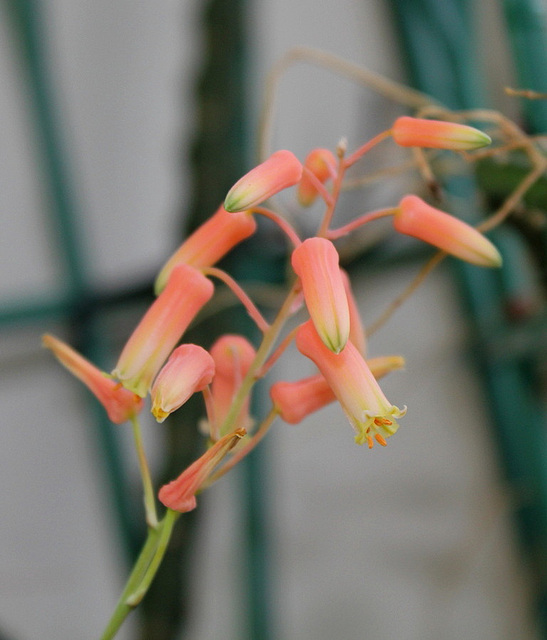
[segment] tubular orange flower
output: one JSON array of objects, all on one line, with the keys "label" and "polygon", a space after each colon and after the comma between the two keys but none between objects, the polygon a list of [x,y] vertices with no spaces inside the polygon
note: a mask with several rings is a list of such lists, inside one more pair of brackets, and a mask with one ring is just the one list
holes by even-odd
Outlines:
[{"label": "tubular orange flower", "polygon": [[106,410],[110,420],[116,424],[120,424],[131,419],[140,412],[143,406],[143,402],[141,398],[123,387],[117,382],[112,379],[64,342],[46,333],[42,338],[43,345],[52,351],[61,364],[83,383],[95,396]]},{"label": "tubular orange flower", "polygon": [[305,417],[327,405],[335,400],[335,395],[323,375],[319,374],[291,382],[280,381],[273,384],[270,389],[270,396],[276,409],[284,421],[290,424],[296,424],[302,421]]},{"label": "tubular orange flower", "polygon": [[306,239],[292,254],[292,265],[295,272],[300,278],[305,302],[316,329],[324,344],[333,352],[338,353],[343,349],[348,339],[350,331],[350,317],[347,297],[343,279],[339,265],[339,256],[334,246],[328,239],[317,237]]},{"label": "tubular orange flower", "polygon": [[364,359],[353,344],[349,341],[341,353],[335,354],[326,348],[316,332],[312,322],[308,321],[299,328],[296,338],[296,344],[301,353],[312,360],[326,380],[347,416],[356,433],[355,440],[357,444],[368,443],[369,448],[373,447],[373,438],[382,445],[386,445],[386,440],[397,431],[398,427],[396,420],[406,414],[406,407],[401,409],[389,403]]},{"label": "tubular orange flower", "polygon": [[[322,374],[318,374],[293,382],[281,381],[274,383],[270,389],[270,397],[282,419],[290,424],[297,424],[307,416],[327,405],[336,399],[334,393],[329,384]],[[375,378],[378,379],[390,372],[404,367],[404,359],[400,356],[384,356],[367,360],[367,364]]]},{"label": "tubular orange flower", "polygon": [[[330,150],[322,148],[318,148],[311,151],[306,158],[304,162],[304,168],[310,171],[316,177],[318,181],[324,184],[336,171],[336,159]],[[310,206],[315,200],[318,194],[317,189],[308,173],[304,171],[298,186],[297,195],[297,199],[302,206]]]},{"label": "tubular orange flower", "polygon": [[461,220],[431,206],[415,195],[407,195],[400,202],[398,207],[395,211],[393,220],[394,228],[399,232],[417,238],[435,246],[452,255],[463,260],[479,266],[492,267],[501,267],[502,259],[498,251],[490,241],[478,231]]},{"label": "tubular orange flower", "polygon": [[252,214],[248,210],[235,213],[229,213],[221,206],[212,216],[192,233],[169,259],[161,270],[156,280],[155,287],[156,295],[162,291],[174,267],[178,264],[183,263],[198,268],[213,266],[218,261],[236,245],[254,233],[256,229],[256,222]]},{"label": "tubular orange flower", "polygon": [[[216,372],[211,385],[211,390],[213,413],[211,419],[213,423],[210,427],[211,433],[216,436],[223,435],[219,432],[229,412],[236,394],[256,355],[254,347],[242,336],[230,334],[226,334],[218,339],[211,348],[210,352],[215,364]],[[239,415],[235,421],[235,426],[247,428],[251,422],[249,414],[249,398],[246,398]],[[234,424],[228,427],[233,428]]]},{"label": "tubular orange flower", "polygon": [[154,378],[192,320],[213,295],[213,284],[196,269],[184,264],[175,266],[164,290],[147,311],[136,328],[123,349],[113,374],[127,388],[142,397],[146,395]]},{"label": "tubular orange flower", "polygon": [[246,433],[244,429],[237,429],[219,440],[204,454],[192,464],[176,479],[161,488],[158,495],[160,501],[168,508],[183,513],[193,510],[196,506],[196,499],[195,495],[217,466],[227,454],[239,441]]},{"label": "tubular orange flower", "polygon": [[290,151],[281,150],[274,153],[265,161],[257,166],[240,179],[230,190],[227,195],[224,204],[225,209],[230,212],[238,212],[258,205],[282,190],[298,183],[302,175],[302,165]]},{"label": "tubular orange flower", "polygon": [[486,146],[491,143],[491,138],[483,132],[470,126],[451,122],[401,116],[395,122],[391,130],[394,141],[399,145],[405,147],[414,147],[448,149],[458,151],[470,150]]},{"label": "tubular orange flower", "polygon": [[151,412],[159,423],[163,422],[168,415],[182,406],[194,393],[202,390],[211,383],[215,372],[215,365],[213,359],[206,350],[196,344],[185,344],[176,348],[172,353],[167,362],[159,372],[151,388],[152,407]]}]

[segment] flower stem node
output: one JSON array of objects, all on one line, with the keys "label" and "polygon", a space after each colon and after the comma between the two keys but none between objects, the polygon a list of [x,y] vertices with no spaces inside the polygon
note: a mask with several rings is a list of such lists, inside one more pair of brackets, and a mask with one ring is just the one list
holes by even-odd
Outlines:
[{"label": "flower stem node", "polygon": [[338,354],[345,347],[350,334],[350,314],[345,284],[339,265],[339,255],[331,241],[317,236],[306,240],[292,253],[292,265],[295,272],[300,278],[304,297],[310,316],[321,339],[327,348]]},{"label": "flower stem node", "polygon": [[393,219],[394,228],[400,233],[414,237],[426,242],[460,259],[478,266],[489,267],[499,267],[502,263],[502,257],[494,245],[476,229],[459,219],[431,206],[415,195],[407,195],[400,202],[398,207],[395,211]]},{"label": "flower stem node", "polygon": [[398,429],[397,419],[405,415],[406,407],[400,409],[389,402],[380,387],[365,360],[356,347],[351,342],[337,355],[324,346],[310,320],[299,327],[296,337],[296,345],[300,352],[314,362],[332,390],[333,394],[341,405],[356,433],[355,441],[358,445],[366,442],[371,449],[375,440],[384,446],[387,438],[391,437]]},{"label": "flower stem node", "polygon": [[492,142],[491,138],[485,133],[473,127],[457,123],[406,116],[402,116],[395,121],[391,131],[394,140],[399,146],[444,149],[458,151],[467,151],[486,146]]},{"label": "flower stem node", "polygon": [[302,164],[290,151],[281,150],[274,153],[265,161],[254,168],[244,176],[231,188],[226,197],[224,204],[226,211],[234,213],[249,209],[260,204],[279,192],[298,183],[302,176]]}]

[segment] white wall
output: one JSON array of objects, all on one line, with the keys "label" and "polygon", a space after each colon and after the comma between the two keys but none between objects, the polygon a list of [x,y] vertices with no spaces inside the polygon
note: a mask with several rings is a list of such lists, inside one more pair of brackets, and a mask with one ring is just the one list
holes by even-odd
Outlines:
[{"label": "white wall", "polygon": [[[467,332],[447,273],[443,268],[371,342],[371,353],[404,353],[408,370],[386,380],[386,391],[395,404],[408,404],[410,411],[386,449],[366,450],[353,444],[351,429],[336,406],[294,428],[280,424],[269,438],[269,478],[274,490],[271,496],[279,638],[326,640],[367,636],[372,640],[533,638],[528,611],[527,586],[513,547],[505,498],[495,466],[480,388],[464,356]],[[47,4],[48,48],[77,195],[93,282],[111,286],[151,272],[170,251],[188,180],[181,157],[191,134],[193,111],[191,92],[200,52],[197,24],[199,2],[94,2],[51,0]],[[105,501],[88,419],[82,414],[77,385],[39,348],[40,333],[62,329],[47,324],[3,331],[0,344],[2,428],[0,512],[0,627],[25,640],[96,638],[116,598],[124,574]],[[43,219],[43,196],[22,72],[4,15],[0,25],[1,121],[0,206],[2,211],[0,300],[40,293],[58,281],[59,268]],[[298,44],[323,48],[399,80],[402,76],[387,15],[380,1],[326,0],[321,3],[256,1],[252,11],[256,105],[269,66],[289,47]],[[332,146],[345,135],[353,146],[378,131],[396,111],[373,94],[320,70],[303,66],[289,72],[282,88],[274,146],[292,148],[301,158],[311,146]],[[212,492],[196,563],[196,612],[190,640],[239,639],[237,552],[241,534],[236,519],[238,478],[228,479]],[[375,277],[361,276],[358,288],[365,320],[370,323],[411,274],[401,268]],[[344,215],[378,200],[391,204],[396,195],[383,187],[345,206]],[[297,357],[278,374],[294,378],[308,367]]]}]

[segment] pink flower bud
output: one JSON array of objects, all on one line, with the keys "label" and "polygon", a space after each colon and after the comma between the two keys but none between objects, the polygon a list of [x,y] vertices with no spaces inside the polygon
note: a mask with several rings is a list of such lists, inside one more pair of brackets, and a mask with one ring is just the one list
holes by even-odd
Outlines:
[{"label": "pink flower bud", "polygon": [[[215,363],[216,373],[211,385],[214,425],[210,426],[212,433],[218,433],[224,422],[230,410],[235,396],[256,355],[254,347],[242,336],[227,334],[218,339],[211,348],[210,353]],[[228,427],[232,428],[235,426],[247,428],[251,422],[249,414],[249,397],[247,397],[239,414],[236,418],[234,424]]]},{"label": "pink flower bud", "polygon": [[213,215],[190,235],[170,258],[161,270],[156,280],[155,288],[157,295],[162,291],[174,267],[178,264],[183,263],[198,268],[213,266],[218,261],[240,242],[253,234],[256,229],[256,222],[252,214],[246,211],[235,213],[229,213],[221,206]]},{"label": "pink flower bud", "polygon": [[163,291],[150,307],[136,328],[123,349],[113,374],[127,388],[142,397],[146,395],[154,378],[192,320],[213,295],[213,284],[197,270],[185,264],[180,264],[175,267]]},{"label": "pink flower bud", "polygon": [[338,254],[332,242],[324,238],[314,237],[306,240],[292,252],[292,267],[301,280],[305,302],[316,329],[323,342],[331,351],[338,353],[343,349],[348,339],[350,331],[350,317],[347,297],[343,279],[339,265],[339,259]]},{"label": "pink flower bud", "polygon": [[175,349],[155,379],[151,389],[152,413],[158,422],[163,422],[168,415],[179,408],[196,392],[202,391],[212,381],[215,371],[215,365],[213,359],[206,350],[195,344],[184,344]]},{"label": "pink flower bud", "polygon": [[299,328],[296,337],[296,344],[301,353],[314,362],[332,390],[336,398],[341,405],[356,433],[355,441],[358,445],[367,442],[370,449],[373,445],[373,438],[383,445],[387,444],[384,440],[394,434],[398,428],[396,420],[406,414],[406,407],[401,410],[387,400],[366,362],[355,346],[350,341],[339,354],[335,354],[324,345],[316,332],[312,322],[308,321]]},{"label": "pink flower bud", "polygon": [[161,488],[158,495],[159,499],[167,508],[184,513],[193,510],[196,506],[196,499],[195,495],[229,451],[233,448],[246,433],[244,429],[238,429],[220,439],[212,446],[197,460],[192,464],[176,479]]},{"label": "pink flower bud", "polygon": [[399,232],[422,240],[458,258],[479,266],[492,267],[501,267],[502,259],[498,251],[490,241],[478,231],[461,220],[431,206],[415,195],[408,195],[401,200],[393,218],[394,228]]},{"label": "pink flower bud", "polygon": [[483,132],[471,126],[450,122],[401,116],[396,120],[391,130],[394,141],[399,145],[405,147],[414,147],[448,149],[458,151],[464,151],[482,147],[491,143],[491,138]]},{"label": "pink flower bud", "polygon": [[[336,159],[329,149],[318,148],[311,151],[306,158],[304,162],[304,168],[309,170],[317,179],[320,182],[324,184],[328,179],[332,177],[336,170]],[[315,200],[318,194],[318,191],[309,175],[304,171],[298,186],[297,195],[299,203],[303,206],[310,206]]]},{"label": "pink flower bud", "polygon": [[60,362],[67,369],[76,377],[93,393],[106,410],[109,418],[114,424],[120,424],[132,418],[141,411],[143,404],[142,399],[113,380],[68,345],[51,335],[44,335],[42,339],[43,344],[46,348],[50,349]]},{"label": "pink flower bud", "polygon": [[257,166],[240,179],[230,190],[227,195],[224,204],[225,209],[230,212],[236,212],[251,208],[258,205],[282,190],[298,183],[302,175],[302,165],[290,151],[281,150],[274,153],[265,161]]}]

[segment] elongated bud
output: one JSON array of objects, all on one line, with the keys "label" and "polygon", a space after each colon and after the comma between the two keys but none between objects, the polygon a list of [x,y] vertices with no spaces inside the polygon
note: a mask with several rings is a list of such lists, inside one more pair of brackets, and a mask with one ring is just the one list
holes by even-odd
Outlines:
[{"label": "elongated bud", "polygon": [[350,322],[350,331],[349,338],[363,356],[366,356],[367,347],[366,340],[366,334],[357,303],[351,285],[350,279],[346,271],[341,269],[341,273],[347,298]]},{"label": "elongated bud", "polygon": [[[289,382],[281,381],[274,383],[270,389],[270,396],[275,407],[284,421],[290,424],[297,424],[309,415],[334,401],[336,397],[329,384],[322,374],[318,374],[297,381]],[[404,367],[404,359],[400,356],[383,356],[366,360],[371,372],[377,380],[391,372]]]},{"label": "elongated bud", "polygon": [[302,175],[302,165],[290,151],[281,150],[274,153],[265,161],[257,166],[240,179],[230,190],[227,195],[224,204],[225,209],[230,212],[236,212],[251,208],[258,205],[282,190],[298,183]]},{"label": "elongated bud", "polygon": [[161,270],[156,280],[155,287],[156,295],[162,291],[174,267],[182,263],[198,268],[213,266],[236,245],[253,234],[256,229],[256,222],[252,214],[246,211],[235,213],[229,213],[221,206],[212,216],[192,233],[169,259]]},{"label": "elongated bud", "polygon": [[151,411],[158,422],[163,422],[168,415],[179,408],[196,392],[202,391],[212,381],[215,371],[215,365],[213,359],[206,350],[196,344],[185,344],[176,348],[158,374],[152,386],[151,391],[152,406]]},{"label": "elongated bud", "polygon": [[394,141],[399,145],[405,147],[416,147],[445,149],[459,151],[466,151],[486,146],[491,143],[491,138],[483,132],[470,126],[451,122],[401,116],[395,122],[391,130]]},{"label": "elongated bud", "polygon": [[295,272],[300,278],[302,286],[305,302],[316,329],[323,342],[331,351],[338,353],[343,349],[349,337],[350,329],[350,318],[347,297],[343,279],[339,265],[339,259],[338,254],[332,242],[324,238],[314,237],[304,241],[292,254],[292,265]]},{"label": "elongated bud", "polygon": [[[322,148],[318,148],[311,151],[306,158],[304,162],[304,168],[310,171],[316,177],[318,181],[324,184],[327,180],[333,176],[336,170],[336,160],[333,154],[330,150]],[[307,172],[303,171],[301,179],[298,186],[297,195],[297,199],[302,206],[310,206],[315,200],[318,194],[317,189]]]},{"label": "elongated bud", "polygon": [[213,295],[213,284],[197,270],[185,264],[175,266],[164,290],[150,307],[130,337],[123,350],[112,374],[127,388],[142,397],[146,395],[156,375],[192,320]]},{"label": "elongated bud", "polygon": [[459,219],[431,206],[415,195],[408,195],[401,200],[393,218],[394,228],[399,232],[422,240],[456,257],[473,264],[486,267],[499,267],[502,263],[501,255],[492,243],[477,230]]},{"label": "elongated bud", "polygon": [[158,495],[159,500],[170,509],[184,513],[193,510],[196,506],[196,494],[221,461],[246,433],[245,429],[237,429],[232,433],[228,434],[219,440],[204,454],[192,464],[176,479],[161,488]]},{"label": "elongated bud", "polygon": [[406,407],[401,410],[388,401],[366,362],[355,346],[350,341],[338,355],[326,348],[316,332],[312,322],[308,321],[297,330],[296,345],[300,352],[314,362],[328,383],[347,416],[356,433],[355,440],[358,445],[367,442],[370,449],[375,438],[382,445],[386,444],[385,440],[396,432],[398,428],[396,420],[406,414]]},{"label": "elongated bud", "polygon": [[296,424],[302,421],[305,417],[327,405],[335,400],[335,395],[323,375],[319,374],[299,380],[290,382],[280,381],[273,384],[270,389],[270,396],[273,403],[283,420],[290,424]]},{"label": "elongated bud", "polygon": [[[256,351],[247,339],[242,336],[227,334],[220,337],[212,346],[210,352],[215,364],[216,373],[211,385],[214,424],[209,427],[214,434],[219,432],[230,410],[235,396],[256,355]],[[234,426],[247,428],[251,422],[249,411],[250,398],[247,397],[233,425],[228,425],[228,429]]]},{"label": "elongated bud", "polygon": [[142,399],[116,382],[64,342],[50,335],[45,334],[42,339],[43,345],[52,351],[61,364],[83,383],[95,396],[106,410],[109,418],[114,424],[120,424],[132,418],[140,412],[143,406]]}]

